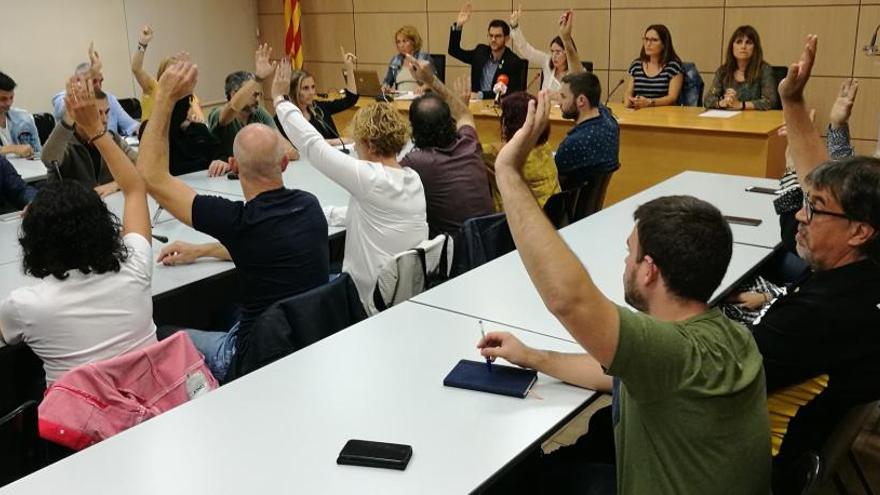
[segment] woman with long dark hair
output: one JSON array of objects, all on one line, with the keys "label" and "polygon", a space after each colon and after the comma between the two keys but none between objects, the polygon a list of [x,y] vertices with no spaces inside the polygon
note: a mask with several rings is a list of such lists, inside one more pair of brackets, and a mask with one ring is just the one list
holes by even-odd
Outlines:
[{"label": "woman with long dark hair", "polygon": [[705,108],[717,108],[735,110],[768,110],[777,106],[778,98],[771,66],[764,61],[759,33],[749,24],[737,28],[733,33],[727,46],[725,63],[716,70],[714,80],[704,100]]},{"label": "woman with long dark hair", "polygon": [[625,107],[634,108],[673,105],[677,104],[683,81],[681,61],[674,49],[671,34],[666,26],[661,24],[649,25],[643,36],[643,44],[639,58],[633,61],[628,70],[629,76],[624,98]]},{"label": "woman with long dark hair", "polygon": [[515,54],[542,68],[542,81],[541,89],[546,89],[552,92],[558,92],[562,85],[561,81],[564,76],[570,73],[578,73],[584,71],[577,53],[577,49],[571,36],[573,12],[569,10],[563,13],[560,19],[560,34],[552,39],[550,43],[550,52],[544,52],[534,47],[528,42],[519,26],[519,21],[522,15],[521,7],[512,12],[509,19],[511,34],[512,49]]}]

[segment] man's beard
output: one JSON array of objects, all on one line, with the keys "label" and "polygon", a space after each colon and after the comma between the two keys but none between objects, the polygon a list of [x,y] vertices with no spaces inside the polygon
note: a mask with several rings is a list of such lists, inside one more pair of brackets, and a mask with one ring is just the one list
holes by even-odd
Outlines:
[{"label": "man's beard", "polygon": [[638,291],[636,287],[635,272],[633,272],[632,276],[628,279],[624,281],[625,302],[635,309],[646,313],[648,308],[647,302],[643,296]]}]

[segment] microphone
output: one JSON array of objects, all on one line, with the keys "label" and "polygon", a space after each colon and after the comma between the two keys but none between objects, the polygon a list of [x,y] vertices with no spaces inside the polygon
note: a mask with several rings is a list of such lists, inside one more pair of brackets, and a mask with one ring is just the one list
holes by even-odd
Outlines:
[{"label": "microphone", "polygon": [[61,174],[59,164],[57,160],[52,160],[50,163],[52,166],[59,180],[59,181],[63,181],[63,178]]},{"label": "microphone", "polygon": [[625,79],[621,78],[614,88],[612,90],[607,96],[605,102],[605,106],[607,106],[610,99],[613,95],[625,81]]},{"label": "microphone", "polygon": [[878,25],[874,32],[869,44],[864,46],[863,50],[867,56],[875,56],[880,55],[880,46],[876,45],[878,35],[878,31],[880,31],[880,25]]},{"label": "microphone", "polygon": [[495,94],[494,104],[497,105],[500,103],[500,99],[502,95],[506,94],[507,90],[507,86],[509,83],[509,77],[505,74],[499,74],[497,78],[495,86],[493,87],[493,91]]},{"label": "microphone", "polygon": [[315,120],[319,122],[322,128],[329,132],[335,139],[339,139],[342,148],[340,151],[346,155],[350,155],[350,150],[346,148],[344,141],[333,128],[327,125],[322,118],[316,118]]},{"label": "microphone", "polygon": [[538,72],[529,83],[527,86],[527,89],[533,86],[540,78],[542,74],[542,72]]}]

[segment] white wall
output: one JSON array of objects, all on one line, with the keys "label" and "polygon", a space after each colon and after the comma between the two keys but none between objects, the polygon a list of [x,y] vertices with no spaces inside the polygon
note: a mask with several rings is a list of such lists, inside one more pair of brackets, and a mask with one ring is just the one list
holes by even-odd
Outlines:
[{"label": "white wall", "polygon": [[61,90],[77,64],[88,60],[87,49],[90,41],[94,41],[104,65],[104,89],[121,98],[141,95],[130,69],[130,58],[137,45],[138,33],[142,25],[150,23],[156,32],[145,57],[145,69],[154,75],[159,61],[166,56],[186,49],[199,67],[199,83],[196,89],[204,105],[224,99],[223,82],[227,73],[237,70],[253,70],[253,55],[257,42],[257,14],[254,0],[31,0],[23,1],[1,0],[15,5],[3,9],[3,27],[0,44],[0,69],[17,81],[15,105],[36,112],[51,111],[51,97]]}]

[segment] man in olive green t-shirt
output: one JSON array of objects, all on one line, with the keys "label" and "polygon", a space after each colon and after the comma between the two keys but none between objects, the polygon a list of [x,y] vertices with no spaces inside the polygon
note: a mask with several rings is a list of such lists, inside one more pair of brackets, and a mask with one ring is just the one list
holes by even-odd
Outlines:
[{"label": "man in olive green t-shirt", "polygon": [[[211,132],[220,143],[223,158],[233,156],[233,142],[238,132],[248,124],[260,123],[277,130],[272,116],[259,105],[262,94],[262,81],[274,73],[275,66],[270,63],[271,48],[264,44],[255,51],[255,72],[239,71],[231,73],[226,77],[224,88],[227,100],[223,106],[212,109],[207,118],[207,124]],[[295,160],[300,157],[288,140],[282,136],[279,131],[278,135],[289,160]],[[212,175],[225,173],[230,169],[226,166],[215,171],[213,165],[211,171]]]},{"label": "man in olive green t-shirt", "polygon": [[624,275],[625,299],[637,312],[615,305],[595,286],[584,267],[559,236],[535,202],[521,174],[522,164],[547,122],[550,103],[544,91],[523,127],[496,157],[496,173],[512,235],[528,273],[546,305],[589,354],[568,354],[530,349],[508,333],[490,333],[478,343],[484,356],[503,358],[579,386],[608,391],[613,388],[613,416],[616,450],[616,483],[601,479],[604,472],[587,465],[577,466],[555,479],[541,479],[542,488],[551,492],[614,493],[629,494],[734,493],[741,494],[769,493],[771,467],[769,430],[762,360],[751,334],[706,304],[726,273],[732,252],[732,231],[716,207],[690,196],[663,197],[641,205],[634,214],[636,224],[628,239]]}]

